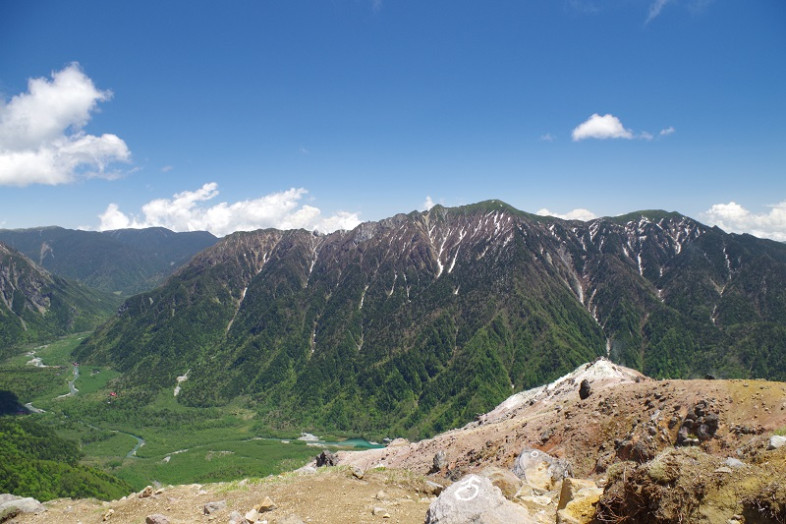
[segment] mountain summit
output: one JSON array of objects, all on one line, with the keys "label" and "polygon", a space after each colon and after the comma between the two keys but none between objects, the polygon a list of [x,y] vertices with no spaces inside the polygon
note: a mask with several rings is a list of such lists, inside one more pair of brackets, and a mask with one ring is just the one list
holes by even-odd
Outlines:
[{"label": "mountain summit", "polygon": [[241,395],[252,400],[273,426],[301,425],[370,432],[389,427],[412,436],[430,434],[463,423],[486,411],[517,390],[539,385],[601,355],[657,378],[702,375],[785,378],[786,246],[745,235],[728,234],[676,213],[646,211],[585,222],[530,215],[497,200],[461,207],[432,209],[359,225],[353,230],[320,235],[302,230],[265,230],[232,234],[199,254],[158,289],[129,298],[116,316],[78,349],[78,358],[107,362],[123,371],[126,387],[147,392],[176,386],[176,378],[188,373],[178,400],[193,405],[219,405]]}]

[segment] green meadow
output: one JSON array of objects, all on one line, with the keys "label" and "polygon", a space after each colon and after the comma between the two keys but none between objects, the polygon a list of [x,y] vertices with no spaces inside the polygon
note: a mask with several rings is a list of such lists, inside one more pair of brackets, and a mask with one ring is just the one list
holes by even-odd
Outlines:
[{"label": "green meadow", "polygon": [[[86,335],[82,333],[65,337],[46,343],[15,348],[11,357],[0,363],[0,390],[13,392],[22,404],[28,403],[45,412],[24,416],[30,417],[54,430],[58,436],[78,442],[84,465],[95,467],[126,481],[136,490],[153,483],[172,484],[234,480],[249,477],[262,477],[298,468],[313,458],[321,450],[296,439],[297,435],[271,434],[258,419],[256,413],[240,400],[221,408],[192,408],[178,404],[174,395],[174,386],[161,391],[153,402],[115,391],[113,385],[119,373],[106,367],[79,365],[79,375],[74,384],[78,392],[69,396],[69,383],[74,377],[74,364],[71,353]],[[34,358],[40,358],[44,368],[27,364]]]}]

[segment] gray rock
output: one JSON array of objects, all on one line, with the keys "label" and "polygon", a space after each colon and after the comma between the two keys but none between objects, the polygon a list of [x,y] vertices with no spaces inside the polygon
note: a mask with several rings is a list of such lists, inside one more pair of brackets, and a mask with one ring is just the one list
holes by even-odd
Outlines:
[{"label": "gray rock", "polygon": [[227,504],[225,500],[220,500],[222,501],[217,501],[209,502],[204,506],[203,510],[204,514],[208,515],[226,508]]},{"label": "gray rock", "polygon": [[334,466],[338,465],[338,458],[334,454],[327,450],[323,450],[316,458],[316,467],[330,466]]},{"label": "gray rock", "polygon": [[0,516],[4,519],[9,518],[24,513],[32,513],[37,514],[47,510],[37,499],[26,497],[20,497],[8,494],[0,495]]},{"label": "gray rock", "polygon": [[229,524],[246,524],[247,520],[245,518],[240,512],[235,510],[230,514],[229,519]]},{"label": "gray rock", "polygon": [[733,468],[740,468],[745,467],[745,463],[736,458],[728,457],[724,462],[725,465],[730,467]]},{"label": "gray rock", "polygon": [[147,516],[145,520],[146,524],[168,524],[170,523],[169,519],[165,516],[161,514],[153,514]]},{"label": "gray rock", "polygon": [[533,521],[531,516],[525,508],[507,500],[499,489],[493,485],[489,479],[476,475],[467,475],[458,482],[445,489],[436,500],[431,503],[427,515],[425,524],[511,524],[520,523],[525,524]]},{"label": "gray rock", "polygon": [[434,455],[432,463],[432,471],[435,472],[441,471],[443,467],[447,466],[447,459],[446,454],[442,449]]},{"label": "gray rock", "polygon": [[773,435],[769,440],[768,448],[766,449],[771,450],[778,449],[786,444],[786,436]]},{"label": "gray rock", "polygon": [[512,470],[515,475],[537,489],[548,490],[553,489],[556,484],[563,479],[572,475],[572,469],[566,461],[557,459],[542,451],[535,449],[525,448],[521,453],[517,459]]}]

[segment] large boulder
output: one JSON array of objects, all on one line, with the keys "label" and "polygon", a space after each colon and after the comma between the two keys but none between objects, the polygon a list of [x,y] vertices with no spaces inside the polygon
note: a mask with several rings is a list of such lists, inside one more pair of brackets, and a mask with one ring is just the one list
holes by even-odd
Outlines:
[{"label": "large boulder", "polygon": [[571,467],[566,461],[555,458],[544,452],[536,449],[525,448],[518,457],[514,465],[512,470],[514,474],[535,489],[543,491],[550,491],[559,487],[561,481],[565,478],[571,475]]},{"label": "large boulder", "polygon": [[37,499],[27,497],[25,498],[3,493],[0,497],[0,521],[12,518],[23,513],[32,513],[36,514],[47,510]]},{"label": "large boulder", "polygon": [[427,514],[426,524],[528,524],[533,521],[526,509],[507,500],[499,489],[487,478],[472,474],[464,477],[459,481],[444,490],[436,500],[432,502]]}]

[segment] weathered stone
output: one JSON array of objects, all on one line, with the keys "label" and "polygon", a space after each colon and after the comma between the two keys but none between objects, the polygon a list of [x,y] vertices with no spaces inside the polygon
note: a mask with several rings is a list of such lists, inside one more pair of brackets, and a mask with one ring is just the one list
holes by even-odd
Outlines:
[{"label": "weathered stone", "polygon": [[443,450],[439,450],[434,456],[432,460],[432,472],[437,472],[442,470],[447,464],[447,459],[446,454]]},{"label": "weathered stone", "polygon": [[251,522],[255,522],[260,518],[261,514],[255,509],[251,509],[244,515],[245,519]]},{"label": "weathered stone", "polygon": [[592,393],[590,384],[588,380],[584,379],[580,384],[579,393],[580,399],[583,400],[587,399]]},{"label": "weathered stone", "polygon": [[259,513],[263,513],[274,510],[276,506],[272,499],[267,495],[256,509]]},{"label": "weathered stone", "polygon": [[778,449],[786,444],[786,436],[773,435],[769,440],[768,447],[767,449],[770,450]]},{"label": "weathered stone", "polygon": [[512,470],[515,475],[526,482],[532,487],[540,490],[549,491],[556,488],[563,478],[570,476],[571,472],[571,466],[565,461],[557,459],[542,451],[535,449],[525,448],[521,453],[517,459]]},{"label": "weathered stone", "polygon": [[551,496],[528,494],[519,496],[516,500],[516,503],[524,507],[528,510],[531,520],[526,524],[554,524],[554,520],[556,511],[556,504]]},{"label": "weathered stone", "polygon": [[338,458],[334,454],[327,450],[323,450],[316,458],[316,467],[332,466],[336,466],[338,463]]},{"label": "weathered stone", "polygon": [[695,445],[713,438],[719,426],[719,418],[717,414],[713,413],[708,413],[708,405],[707,401],[701,400],[695,404],[693,408],[686,415],[678,432],[676,445],[681,446]]},{"label": "weathered stone", "polygon": [[381,516],[386,513],[387,513],[387,509],[386,508],[377,506],[372,509],[372,515],[377,516]]},{"label": "weathered stone", "polygon": [[521,480],[511,471],[494,466],[490,466],[481,471],[480,475],[489,479],[493,485],[500,489],[505,497],[510,500],[513,500],[523,484]]},{"label": "weathered stone", "polygon": [[37,499],[26,497],[20,497],[8,494],[4,494],[0,496],[0,521],[11,518],[23,513],[32,513],[37,514],[47,510]]},{"label": "weathered stone", "polygon": [[363,479],[364,475],[364,470],[359,467],[355,465],[351,466],[351,472],[354,477],[358,479]]},{"label": "weathered stone", "polygon": [[239,512],[235,510],[230,514],[229,519],[229,524],[245,524],[248,522],[243,515]]},{"label": "weathered stone", "polygon": [[169,524],[170,522],[166,516],[162,514],[153,514],[147,516],[145,520],[145,524]]},{"label": "weathered stone", "polygon": [[584,489],[596,489],[597,485],[593,481],[573,478],[566,478],[563,483],[561,488],[559,500],[557,508],[559,510],[565,508],[569,502],[575,499],[578,492]]},{"label": "weathered stone", "polygon": [[226,508],[227,504],[225,500],[215,501],[206,503],[203,508],[203,512],[207,515],[221,510]]},{"label": "weathered stone", "polygon": [[476,475],[467,475],[458,482],[445,489],[437,499],[430,505],[426,519],[426,524],[465,524],[471,522],[481,524],[502,524],[525,523],[531,522],[530,515],[525,508],[507,500],[499,489],[493,485],[489,479]]},{"label": "weathered stone", "polygon": [[597,487],[593,481],[569,478],[563,481],[559,502],[557,508],[557,524],[588,524],[594,519],[596,505],[602,494],[603,490]]},{"label": "weathered stone", "polygon": [[145,498],[149,497],[153,495],[153,490],[152,486],[147,486],[138,494],[139,498]]},{"label": "weathered stone", "polygon": [[110,508],[109,510],[104,513],[102,517],[102,521],[106,522],[110,520],[111,516],[115,513],[115,510]]}]

